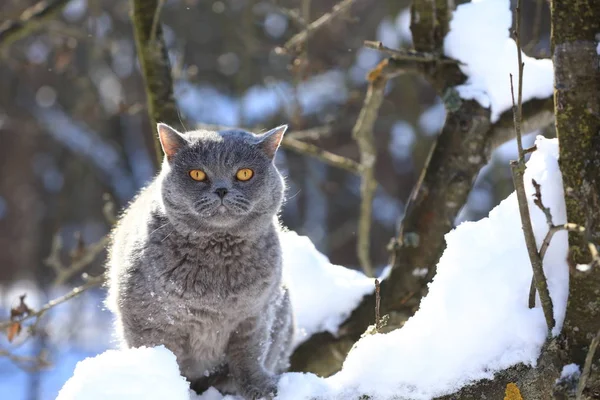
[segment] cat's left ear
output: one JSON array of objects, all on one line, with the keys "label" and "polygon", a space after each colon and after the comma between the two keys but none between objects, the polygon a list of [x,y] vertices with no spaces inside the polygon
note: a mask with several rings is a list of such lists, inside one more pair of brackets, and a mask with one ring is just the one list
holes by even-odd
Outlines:
[{"label": "cat's left ear", "polygon": [[163,150],[166,156],[169,162],[175,154],[180,150],[187,144],[187,140],[178,131],[166,124],[162,123],[157,123],[157,129],[158,133],[160,142]]},{"label": "cat's left ear", "polygon": [[283,136],[288,127],[287,125],[281,125],[261,135],[259,145],[261,149],[265,152],[268,157],[273,158],[283,138]]}]

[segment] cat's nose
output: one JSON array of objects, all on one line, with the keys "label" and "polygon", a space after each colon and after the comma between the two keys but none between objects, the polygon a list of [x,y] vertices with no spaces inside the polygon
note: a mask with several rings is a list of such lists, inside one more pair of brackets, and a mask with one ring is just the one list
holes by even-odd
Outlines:
[{"label": "cat's nose", "polygon": [[216,189],[215,190],[215,194],[217,194],[222,200],[228,192],[229,191],[225,188],[218,188]]}]

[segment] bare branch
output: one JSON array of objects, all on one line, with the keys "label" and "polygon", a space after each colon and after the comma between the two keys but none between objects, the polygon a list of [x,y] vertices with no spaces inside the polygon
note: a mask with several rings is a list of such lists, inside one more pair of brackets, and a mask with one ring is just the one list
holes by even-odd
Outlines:
[{"label": "bare branch", "polygon": [[65,266],[61,260],[62,241],[58,233],[53,240],[50,254],[45,261],[46,265],[52,268],[56,275],[54,285],[60,285],[66,282],[77,274],[83,272],[84,269],[95,260],[98,255],[105,249],[110,239],[108,235],[104,236],[98,241],[88,246],[82,247],[73,258],[71,264]]},{"label": "bare branch", "polygon": [[297,49],[301,44],[305,43],[307,39],[320,29],[330,22],[336,17],[340,15],[350,7],[356,0],[344,0],[334,6],[330,12],[323,15],[321,17],[307,25],[305,29],[292,37],[281,47],[276,48],[276,52],[282,54],[289,53],[293,51],[297,51]]},{"label": "bare branch", "polygon": [[600,342],[600,329],[591,342],[586,356],[583,370],[577,387],[576,396],[576,400],[582,400],[583,392],[585,388],[590,374],[593,361],[595,353]]},{"label": "bare branch", "polygon": [[22,323],[32,319],[39,319],[47,312],[53,308],[80,295],[91,288],[99,286],[104,282],[104,275],[93,277],[89,277],[84,284],[73,289],[68,293],[49,302],[36,311],[32,311],[24,316],[7,321],[0,322],[0,331],[4,331],[10,327],[13,323]]},{"label": "bare branch", "polygon": [[42,0],[24,11],[17,20],[9,20],[5,21],[0,24],[0,47],[9,46],[14,42],[30,34],[41,27],[46,22],[56,17],[67,4],[71,0]]},{"label": "bare branch", "polygon": [[361,171],[361,201],[359,219],[357,253],[362,269],[367,276],[374,276],[374,270],[370,258],[370,235],[372,220],[372,204],[377,186],[374,175],[375,171],[376,151],[373,129],[378,113],[384,97],[384,92],[388,78],[385,73],[381,73],[383,66],[377,66],[369,75],[370,81],[366,96],[360,113],[352,131],[352,136],[359,146]]},{"label": "bare branch", "polygon": [[393,58],[399,60],[422,62],[435,62],[451,64],[460,64],[460,62],[456,60],[431,53],[421,52],[413,50],[408,50],[394,49],[384,46],[382,42],[378,41],[364,41],[363,46],[383,52],[389,55]]},{"label": "bare branch", "polygon": [[44,351],[36,357],[16,355],[12,353],[8,350],[0,348],[0,356],[8,359],[19,368],[27,372],[33,372],[50,366],[50,362],[46,359]]},{"label": "bare branch", "polygon": [[162,34],[162,30],[158,20],[162,0],[132,0],[133,7],[132,20],[134,27],[137,54],[143,75],[149,116],[152,129],[155,154],[153,158],[155,167],[159,168],[163,155],[156,130],[157,122],[164,122],[180,128],[180,120],[173,94],[173,83],[169,58]]},{"label": "bare branch", "polygon": [[156,38],[156,34],[158,23],[159,25],[160,14],[164,6],[165,0],[158,0],[158,3],[155,10],[153,18],[152,23],[150,34],[150,39],[149,37],[150,42],[154,42]]},{"label": "bare branch", "polygon": [[536,288],[540,296],[543,311],[547,325],[549,338],[555,323],[553,313],[553,307],[552,300],[550,296],[546,278],[544,274],[542,258],[538,252],[530,215],[524,184],[525,160],[525,154],[523,150],[521,134],[523,70],[524,66],[521,60],[520,31],[521,0],[518,0],[516,11],[516,25],[515,38],[517,46],[519,69],[518,96],[518,103],[515,104],[512,74],[510,76],[511,93],[512,97],[514,118],[515,132],[517,140],[519,159],[510,163],[520,214],[525,241],[533,271],[533,275]]}]

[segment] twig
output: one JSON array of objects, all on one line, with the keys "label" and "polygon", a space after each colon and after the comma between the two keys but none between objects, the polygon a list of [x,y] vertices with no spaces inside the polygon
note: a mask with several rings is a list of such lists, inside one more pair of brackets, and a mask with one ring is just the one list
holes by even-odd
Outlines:
[{"label": "twig", "polygon": [[332,134],[333,130],[331,126],[327,125],[325,126],[317,127],[308,129],[290,132],[286,137],[291,138],[298,140],[316,140],[328,137]]},{"label": "twig", "polygon": [[290,19],[298,26],[301,28],[306,28],[306,21],[300,14],[297,10],[293,9],[289,9],[279,5],[277,1],[271,0],[271,3],[276,11],[284,15]]},{"label": "twig", "polygon": [[[288,136],[284,136],[282,143],[282,147],[296,152],[300,154],[311,156],[316,158],[328,165],[345,170],[354,174],[360,175],[361,165],[355,161],[345,157],[337,155],[312,144],[306,143],[296,139],[291,135]],[[196,128],[210,130],[216,130],[237,129],[234,127],[211,124],[199,124]],[[261,127],[251,129],[241,128],[252,132],[261,130]],[[303,131],[294,132],[300,136],[304,135]]]},{"label": "twig", "polygon": [[334,167],[339,168],[358,175],[361,169],[360,164],[353,160],[330,152],[312,144],[303,142],[292,138],[284,138],[282,142],[282,147],[296,152],[300,154],[311,156],[316,158],[324,163]]},{"label": "twig", "polygon": [[104,275],[88,278],[86,283],[73,289],[68,293],[49,302],[36,311],[33,311],[20,318],[13,319],[8,321],[0,322],[0,330],[3,331],[9,328],[13,323],[21,323],[34,318],[39,319],[48,311],[57,306],[73,298],[78,296],[89,289],[101,285],[104,281]]},{"label": "twig", "polygon": [[376,329],[378,333],[381,328],[380,315],[380,283],[378,279],[375,279],[375,293],[376,297],[375,310],[375,323]]},{"label": "twig", "polygon": [[364,41],[364,46],[373,49],[389,54],[393,58],[399,60],[422,62],[438,62],[444,64],[462,64],[457,60],[445,57],[441,57],[432,53],[421,52],[413,50],[408,50],[394,49],[384,46],[382,42],[378,41]]},{"label": "twig", "polygon": [[[357,242],[357,254],[364,273],[369,276],[374,276],[374,271],[370,256],[370,235],[372,220],[372,205],[376,188],[375,174],[376,150],[373,128],[381,105],[383,101],[385,88],[388,78],[386,74],[382,72],[383,66],[378,66],[369,74],[370,82],[364,102],[357,120],[353,128],[352,135],[358,146],[360,154],[361,182],[361,200]],[[387,62],[381,64],[387,65]]]},{"label": "twig", "polygon": [[105,248],[109,241],[109,236],[107,235],[103,237],[98,241],[89,246],[82,248],[74,258],[70,265],[64,265],[60,259],[60,255],[62,247],[62,242],[58,233],[54,238],[49,257],[45,260],[45,264],[52,268],[56,275],[54,283],[56,285],[60,285],[66,282],[76,274],[82,272],[84,268],[88,266]]},{"label": "twig", "polygon": [[164,5],[165,1],[166,0],[158,0],[158,1],[154,14],[153,18],[152,23],[149,40],[153,43],[156,38],[156,34],[158,23],[159,25],[160,14]]},{"label": "twig", "polygon": [[20,39],[28,35],[37,29],[42,26],[42,24],[58,15],[70,0],[57,0],[53,1],[47,0],[42,0],[24,11],[17,20],[8,20],[0,23],[0,47],[7,46]]},{"label": "twig", "polygon": [[307,25],[305,29],[292,37],[281,47],[276,48],[276,52],[280,54],[285,54],[297,49],[302,43],[305,43],[308,38],[336,17],[340,15],[353,4],[357,0],[344,0],[334,6],[330,12],[323,15],[321,17]]},{"label": "twig", "polygon": [[515,104],[513,81],[512,73],[510,77],[511,92],[513,107],[515,131],[517,140],[519,159],[510,163],[514,183],[518,202],[523,231],[528,252],[533,271],[533,275],[536,288],[540,296],[543,312],[546,320],[548,331],[548,336],[550,337],[555,323],[553,312],[553,306],[548,287],[547,281],[544,273],[542,260],[538,252],[534,234],[524,185],[525,157],[522,144],[521,131],[522,105],[522,84],[523,70],[524,66],[521,60],[520,31],[520,22],[521,0],[518,0],[516,11],[516,27],[515,36],[518,54],[519,71],[518,94],[518,104]]},{"label": "twig", "polygon": [[586,357],[583,370],[580,378],[578,384],[576,394],[576,400],[581,400],[587,381],[589,377],[594,356],[597,348],[600,342],[600,329],[591,342]]},{"label": "twig", "polygon": [[33,372],[46,367],[50,366],[50,364],[44,356],[45,353],[41,353],[41,354],[35,357],[25,356],[16,355],[5,349],[0,349],[0,357],[6,358],[16,365],[19,368],[27,372]]}]

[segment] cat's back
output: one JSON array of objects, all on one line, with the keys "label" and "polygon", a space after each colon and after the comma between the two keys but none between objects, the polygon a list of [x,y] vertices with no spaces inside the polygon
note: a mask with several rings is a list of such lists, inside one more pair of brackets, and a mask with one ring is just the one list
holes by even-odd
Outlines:
[{"label": "cat's back", "polygon": [[159,184],[155,181],[140,191],[123,213],[112,232],[107,263],[108,273],[109,298],[107,304],[112,309],[118,293],[118,287],[126,281],[130,275],[131,271],[139,261],[148,243],[149,234],[155,225],[159,226],[161,218],[158,214],[157,195]]}]

